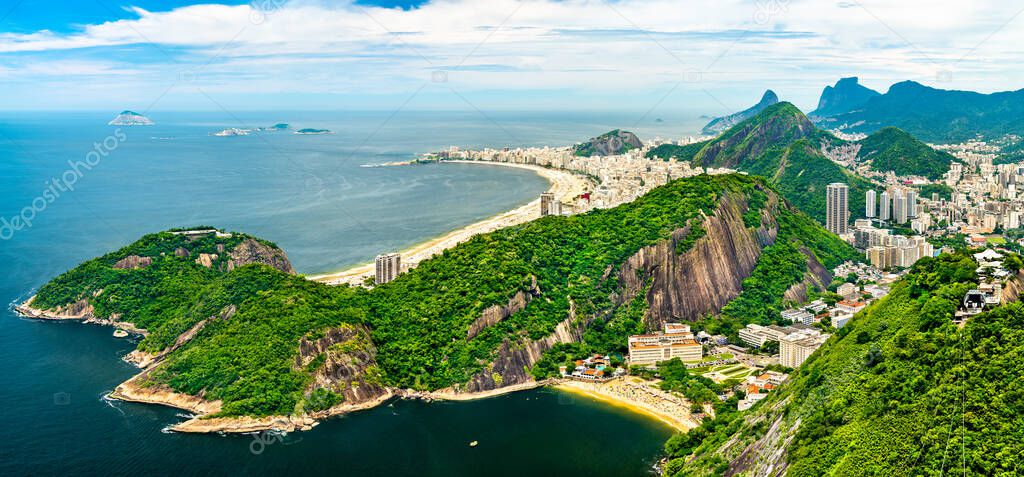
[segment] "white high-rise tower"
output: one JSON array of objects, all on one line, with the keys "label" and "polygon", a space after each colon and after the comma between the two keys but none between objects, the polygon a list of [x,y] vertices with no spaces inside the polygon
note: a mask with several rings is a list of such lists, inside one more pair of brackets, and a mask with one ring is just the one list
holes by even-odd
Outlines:
[{"label": "white high-rise tower", "polygon": [[848,209],[848,194],[849,188],[846,184],[840,183],[832,183],[827,186],[826,228],[831,232],[840,235],[848,233],[849,212]]},{"label": "white high-rise tower", "polygon": [[877,208],[876,203],[876,193],[873,189],[866,192],[865,199],[865,218],[872,218],[876,217],[876,212]]}]

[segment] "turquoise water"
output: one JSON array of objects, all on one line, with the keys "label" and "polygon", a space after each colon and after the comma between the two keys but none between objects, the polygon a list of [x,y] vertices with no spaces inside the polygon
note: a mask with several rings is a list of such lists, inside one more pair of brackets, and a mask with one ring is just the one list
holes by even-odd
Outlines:
[{"label": "turquoise water", "polygon": [[[405,247],[533,200],[548,184],[529,171],[455,164],[408,167],[365,167],[455,145],[465,147],[567,144],[636,121],[635,117],[594,114],[547,114],[403,113],[390,118],[388,113],[151,113],[157,127],[115,129],[105,124],[113,113],[0,113],[0,216],[9,227],[0,231],[0,295],[6,304],[21,301],[49,279],[80,262],[132,242],[142,234],[177,226],[207,224],[250,233],[272,240],[286,250],[300,273],[328,272],[368,260],[377,253]],[[473,402],[437,403],[406,401],[327,421],[312,431],[280,437],[179,435],[160,431],[183,418],[171,408],[105,401],[102,397],[136,370],[120,360],[133,343],[111,337],[109,328],[19,319],[9,307],[0,312],[0,402],[11,434],[0,450],[0,474],[166,474],[324,472],[343,475],[637,475],[648,473],[670,431],[659,423],[628,412],[550,390],[537,390]],[[243,137],[211,137],[222,128],[270,126],[280,121],[303,127],[331,129],[336,134],[315,136],[274,133]],[[630,128],[645,137],[691,134],[696,121],[684,118]],[[51,180],[71,171],[74,189],[55,194]],[[30,218],[31,224],[17,224],[14,217]]]}]

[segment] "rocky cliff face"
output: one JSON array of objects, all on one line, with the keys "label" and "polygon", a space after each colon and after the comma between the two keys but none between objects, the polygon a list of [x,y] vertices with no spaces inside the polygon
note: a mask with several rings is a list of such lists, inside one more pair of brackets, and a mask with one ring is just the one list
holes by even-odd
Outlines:
[{"label": "rocky cliff face", "polygon": [[228,265],[228,271],[252,263],[262,263],[289,274],[294,274],[295,270],[283,250],[263,243],[251,238],[241,241],[229,254],[230,258]]},{"label": "rocky cliff face", "polygon": [[144,268],[152,264],[152,258],[148,257],[143,257],[136,255],[130,255],[120,260],[113,265],[113,268],[118,269],[126,269],[131,270]]},{"label": "rocky cliff face", "polygon": [[472,323],[467,333],[467,341],[472,339],[476,336],[483,330],[498,323],[511,316],[515,313],[525,308],[528,303],[534,298],[541,295],[541,291],[538,285],[536,277],[534,275],[531,286],[527,290],[518,292],[511,298],[506,306],[500,306],[496,305],[485,309],[479,318]]},{"label": "rocky cliff face", "polygon": [[821,290],[825,290],[832,280],[832,274],[817,258],[812,251],[802,246],[800,250],[807,258],[808,270],[805,275],[804,280],[790,287],[784,294],[784,300],[798,303],[802,303],[807,301],[809,291],[813,286]]},{"label": "rocky cliff face", "polygon": [[650,330],[660,328],[666,321],[694,321],[710,313],[715,313],[740,293],[742,280],[750,275],[757,263],[763,247],[774,243],[779,229],[771,212],[779,205],[778,198],[772,193],[762,215],[762,225],[756,229],[746,228],[742,216],[747,209],[746,199],[735,195],[723,196],[717,211],[703,220],[702,226],[707,233],[682,255],[675,254],[676,243],[690,232],[685,229],[677,230],[670,240],[642,249],[625,263],[620,274],[620,282],[627,295],[640,289],[646,280],[651,279],[651,286],[647,293],[648,310],[647,325]]},{"label": "rocky cliff face", "polygon": [[497,351],[495,360],[483,371],[472,377],[460,390],[467,392],[482,392],[510,386],[520,385],[533,381],[529,371],[532,366],[539,360],[542,354],[556,344],[577,342],[581,340],[589,320],[577,320],[574,311],[570,308],[570,314],[565,320],[558,324],[554,332],[548,336],[534,341],[505,340]]},{"label": "rocky cliff face", "polygon": [[362,326],[344,326],[327,330],[321,338],[314,340],[302,338],[299,344],[299,354],[296,358],[295,367],[304,368],[316,362],[323,362],[312,372],[314,380],[307,391],[321,388],[330,390],[344,396],[343,405],[351,405],[374,400],[389,393],[381,382],[375,359],[377,351],[370,338],[368,330]]},{"label": "rocky cliff face", "polygon": [[[768,191],[768,200],[761,212],[761,224],[757,227],[746,227],[742,216],[749,209],[746,199],[738,194],[727,194],[720,199],[718,209],[699,224],[707,233],[683,254],[676,254],[676,244],[690,233],[689,227],[676,230],[669,239],[642,249],[628,259],[613,277],[610,269],[604,278],[619,282],[619,289],[612,301],[617,304],[626,303],[646,289],[648,306],[647,329],[658,329],[667,321],[694,321],[708,314],[714,314],[741,292],[743,280],[751,274],[757,263],[763,248],[774,243],[778,235],[778,225],[774,218],[779,207],[786,207],[774,192]],[[579,342],[589,321],[603,317],[577,317],[571,308],[570,314],[551,335],[536,341],[507,340],[500,346],[492,363],[485,370],[471,378],[461,391],[478,392],[526,383],[532,380],[529,371],[545,351],[557,343]],[[521,292],[511,299],[509,306],[484,315],[469,329],[474,336],[484,328],[498,322],[494,317],[506,317],[525,306],[523,302],[528,293]],[[809,260],[808,283],[829,282],[828,271],[806,250]]]}]

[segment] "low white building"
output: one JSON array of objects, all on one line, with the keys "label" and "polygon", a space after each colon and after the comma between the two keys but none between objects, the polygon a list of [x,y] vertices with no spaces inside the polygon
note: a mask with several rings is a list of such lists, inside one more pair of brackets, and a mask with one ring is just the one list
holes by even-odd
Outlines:
[{"label": "low white building", "polygon": [[787,367],[794,368],[798,367],[817,349],[831,336],[828,334],[823,334],[814,329],[805,329],[786,335],[779,340],[780,344],[780,364]]}]

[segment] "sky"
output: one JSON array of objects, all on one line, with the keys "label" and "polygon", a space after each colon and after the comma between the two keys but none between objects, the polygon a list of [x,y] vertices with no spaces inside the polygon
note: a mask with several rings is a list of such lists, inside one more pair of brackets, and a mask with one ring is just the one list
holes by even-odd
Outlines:
[{"label": "sky", "polygon": [[540,110],[705,111],[711,116],[748,108],[769,88],[806,111],[813,110],[823,87],[847,76],[859,76],[862,84],[883,92],[893,83],[910,79],[938,88],[992,92],[1024,88],[1024,57],[1019,53],[1024,37],[1024,6],[1003,0],[840,0],[334,0],[263,0],[202,3],[179,0],[2,0],[0,8],[0,110],[391,110]]}]

